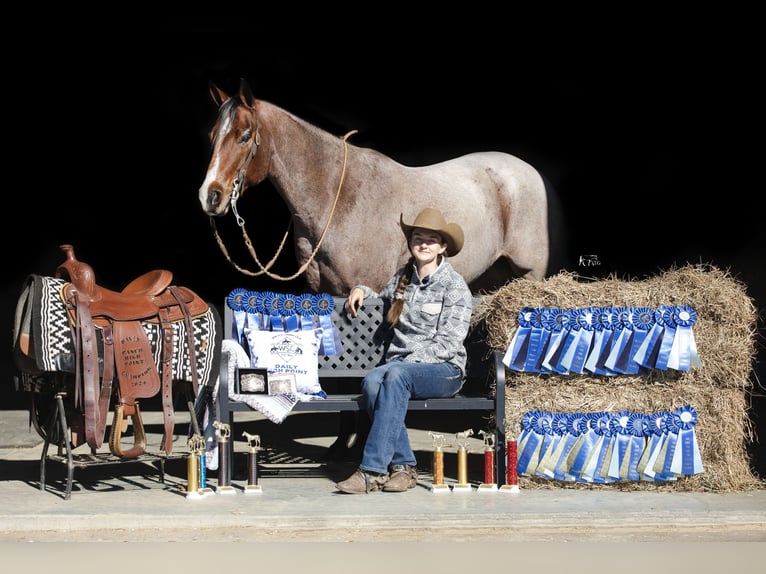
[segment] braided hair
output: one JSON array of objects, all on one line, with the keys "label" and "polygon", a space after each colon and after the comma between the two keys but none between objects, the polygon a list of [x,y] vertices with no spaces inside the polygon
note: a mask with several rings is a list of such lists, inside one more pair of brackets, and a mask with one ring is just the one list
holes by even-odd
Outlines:
[{"label": "braided hair", "polygon": [[386,316],[387,321],[392,328],[398,321],[403,310],[404,304],[404,294],[406,286],[411,282],[412,275],[415,271],[414,262],[414,256],[411,256],[403,269],[409,269],[409,273],[405,271],[400,277],[395,292],[394,300]]}]

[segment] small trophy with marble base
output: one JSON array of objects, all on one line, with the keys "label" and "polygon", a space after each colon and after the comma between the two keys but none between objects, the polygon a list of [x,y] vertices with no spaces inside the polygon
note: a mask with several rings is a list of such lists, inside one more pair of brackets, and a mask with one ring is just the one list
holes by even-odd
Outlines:
[{"label": "small trophy with marble base", "polygon": [[260,436],[251,434],[243,431],[243,436],[247,439],[248,445],[248,481],[243,494],[262,494],[262,489],[258,482],[258,476],[257,467],[258,463],[257,458],[257,453],[260,448]]},{"label": "small trophy with marble base", "polygon": [[458,473],[457,483],[452,486],[452,492],[459,493],[474,491],[468,481],[467,461],[468,449],[467,451],[468,438],[474,434],[472,429],[466,429],[468,430],[456,433]]}]

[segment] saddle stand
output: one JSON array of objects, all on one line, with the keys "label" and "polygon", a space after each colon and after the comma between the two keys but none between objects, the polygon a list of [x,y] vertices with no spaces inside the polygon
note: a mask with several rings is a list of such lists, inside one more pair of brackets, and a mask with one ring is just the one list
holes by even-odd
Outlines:
[{"label": "saddle stand", "polygon": [[[61,245],[61,249],[66,255],[65,261],[57,268],[55,277],[67,281],[62,288],[62,295],[67,307],[75,348],[75,404],[83,411],[85,440],[94,451],[102,446],[115,375],[118,382],[118,391],[109,440],[110,452],[121,458],[135,458],[143,454],[146,446],[146,437],[137,399],[153,397],[160,392],[164,417],[164,453],[171,454],[175,422],[173,403],[173,384],[174,322],[184,321],[188,353],[191,360],[192,384],[195,398],[199,390],[196,362],[192,318],[207,311],[209,305],[188,288],[170,285],[173,275],[167,270],[150,271],[133,280],[119,293],[97,285],[91,266],[77,260],[72,245]],[[159,345],[161,350],[159,366],[153,352],[144,324],[158,325],[161,335]],[[128,422],[127,417],[133,422],[134,446],[123,451],[120,442]],[[99,355],[99,342],[102,350],[102,364]]]}]

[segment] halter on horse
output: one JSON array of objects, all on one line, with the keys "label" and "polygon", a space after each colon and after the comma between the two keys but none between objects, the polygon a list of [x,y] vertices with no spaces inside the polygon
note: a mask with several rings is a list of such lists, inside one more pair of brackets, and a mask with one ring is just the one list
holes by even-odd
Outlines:
[{"label": "halter on horse", "polygon": [[[348,144],[348,137],[338,138],[268,102],[254,99],[248,83],[241,80],[239,94],[231,97],[212,84],[209,91],[220,112],[210,133],[212,155],[205,178],[199,190],[199,202],[215,228],[214,219],[233,211],[258,268],[255,272],[236,266],[242,273],[289,280],[304,272],[308,290],[343,295],[354,285],[362,283],[379,290],[391,274],[409,255],[399,227],[400,214],[409,221],[424,207],[435,206],[464,229],[466,242],[462,252],[450,260],[474,290],[496,288],[515,276],[541,280],[548,273],[549,251],[548,194],[544,179],[532,166],[509,154],[498,152],[478,152],[424,167],[407,167],[376,151]],[[285,202],[292,217],[295,251],[299,269],[294,277],[280,278],[269,270],[276,257],[264,266],[257,257],[236,208],[245,191],[268,178]],[[219,244],[227,258],[228,253],[219,238]]]}]

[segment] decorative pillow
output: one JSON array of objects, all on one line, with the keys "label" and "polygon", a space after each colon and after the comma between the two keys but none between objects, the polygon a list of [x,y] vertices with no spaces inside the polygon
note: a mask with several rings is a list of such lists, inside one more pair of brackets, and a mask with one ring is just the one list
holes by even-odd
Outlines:
[{"label": "decorative pillow", "polygon": [[318,354],[322,339],[322,329],[288,332],[254,330],[245,328],[244,332],[248,342],[252,368],[266,368],[270,377],[290,373],[295,375],[297,391],[304,394],[322,394],[322,389],[318,379]]}]

